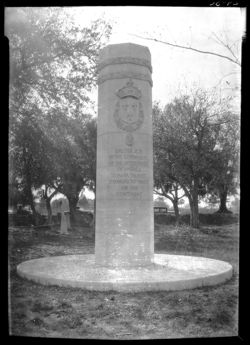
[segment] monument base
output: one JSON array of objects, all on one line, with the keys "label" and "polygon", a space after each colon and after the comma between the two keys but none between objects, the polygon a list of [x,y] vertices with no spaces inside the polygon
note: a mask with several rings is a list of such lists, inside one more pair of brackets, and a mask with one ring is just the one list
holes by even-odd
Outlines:
[{"label": "monument base", "polygon": [[53,285],[69,287],[81,288],[89,290],[102,291],[112,290],[129,292],[132,291],[139,291],[180,290],[219,284],[231,278],[233,270],[231,265],[226,262],[202,257],[160,254],[154,254],[154,263],[148,267],[141,267],[126,269],[117,269],[95,266],[95,255],[69,255],[54,257],[48,257],[26,261],[17,266],[17,272],[20,276],[45,285]]}]

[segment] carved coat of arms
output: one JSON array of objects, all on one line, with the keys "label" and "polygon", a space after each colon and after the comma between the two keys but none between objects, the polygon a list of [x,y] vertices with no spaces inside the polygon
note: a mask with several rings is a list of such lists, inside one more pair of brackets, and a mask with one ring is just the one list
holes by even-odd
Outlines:
[{"label": "carved coat of arms", "polygon": [[133,132],[140,128],[143,122],[144,118],[143,110],[142,105],[140,101],[141,97],[141,92],[138,88],[133,85],[133,81],[130,79],[125,86],[117,91],[116,94],[119,98],[116,104],[114,115],[114,119],[116,123],[117,127],[127,132],[126,139],[126,144],[129,146],[133,146],[134,140],[132,133]]}]

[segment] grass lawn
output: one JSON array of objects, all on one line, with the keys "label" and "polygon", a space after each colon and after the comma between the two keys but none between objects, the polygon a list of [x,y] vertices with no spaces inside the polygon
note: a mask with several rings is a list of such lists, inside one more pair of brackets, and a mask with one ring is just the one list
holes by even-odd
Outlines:
[{"label": "grass lawn", "polygon": [[191,229],[186,225],[181,225],[177,228],[172,224],[160,219],[155,221],[155,252],[160,253],[194,255],[223,260],[232,264],[234,269],[233,277],[227,283],[216,286],[173,292],[161,291],[157,292],[123,293],[111,291],[107,292],[93,292],[85,290],[52,286],[43,286],[20,278],[16,273],[16,266],[23,261],[39,257],[72,254],[87,254],[94,253],[94,235],[92,229],[78,227],[68,236],[61,237],[55,230],[32,230],[28,228],[17,229],[12,226],[9,230],[9,257],[10,265],[9,312],[10,334],[24,336],[68,338],[123,339],[174,338],[236,336],[238,321],[238,246],[239,235],[237,218],[233,218],[224,224],[203,225],[200,230]]}]

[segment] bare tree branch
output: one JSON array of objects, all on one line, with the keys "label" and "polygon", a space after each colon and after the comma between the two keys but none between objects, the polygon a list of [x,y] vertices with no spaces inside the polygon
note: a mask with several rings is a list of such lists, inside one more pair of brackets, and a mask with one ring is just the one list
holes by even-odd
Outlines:
[{"label": "bare tree branch", "polygon": [[240,65],[238,58],[234,53],[230,46],[221,39],[213,32],[213,34],[216,38],[219,43],[220,44],[226,48],[227,48],[234,58],[236,62]]},{"label": "bare tree branch", "polygon": [[155,193],[161,196],[164,196],[164,194],[160,192],[159,191],[154,189],[154,193]]},{"label": "bare tree branch", "polygon": [[183,197],[187,195],[185,193],[179,197],[178,196],[178,200],[183,198]]},{"label": "bare tree branch", "polygon": [[[136,34],[132,34],[132,33],[128,35],[130,35],[147,40],[149,40],[157,42],[171,46],[183,49],[185,49],[193,51],[204,54],[207,54],[223,58],[228,60],[233,63],[237,64],[238,66],[242,66],[241,65],[238,61],[238,59],[235,60],[225,55],[209,51],[205,51],[198,49],[190,47],[171,43],[157,39],[148,37],[144,37]],[[225,44],[224,45],[225,47]]]},{"label": "bare tree branch", "polygon": [[53,191],[51,195],[49,197],[51,200],[58,192],[58,190],[54,190],[56,191]]}]

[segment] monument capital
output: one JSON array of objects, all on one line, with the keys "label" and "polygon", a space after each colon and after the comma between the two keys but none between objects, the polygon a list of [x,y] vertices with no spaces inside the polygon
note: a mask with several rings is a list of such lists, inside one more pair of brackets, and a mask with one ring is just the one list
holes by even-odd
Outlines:
[{"label": "monument capital", "polygon": [[108,80],[117,79],[132,78],[134,79],[146,81],[152,86],[152,80],[151,75],[152,71],[151,60],[151,56],[148,48],[143,46],[131,43],[124,43],[120,44],[109,45],[102,49],[99,56],[99,60],[97,68],[99,74],[98,79],[98,86]]}]

